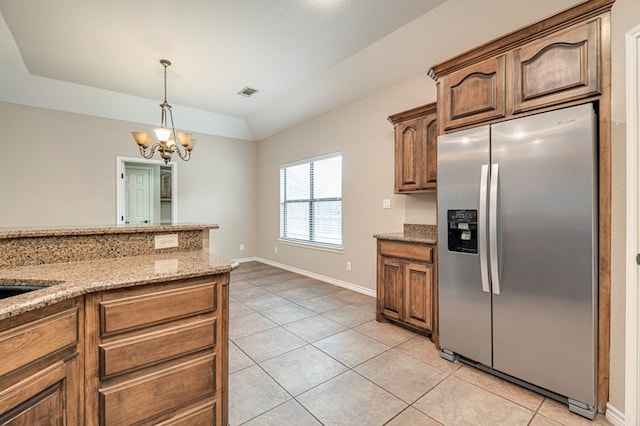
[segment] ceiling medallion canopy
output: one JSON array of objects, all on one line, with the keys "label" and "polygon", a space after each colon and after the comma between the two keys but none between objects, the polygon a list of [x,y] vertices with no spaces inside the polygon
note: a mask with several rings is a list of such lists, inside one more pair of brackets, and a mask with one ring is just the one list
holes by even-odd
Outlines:
[{"label": "ceiling medallion canopy", "polygon": [[[158,141],[154,143],[154,139],[146,132],[132,132],[134,139],[138,145],[142,156],[148,159],[152,158],[157,149],[166,164],[171,161],[173,153],[177,153],[182,160],[189,161],[191,157],[191,152],[195,146],[196,140],[191,138],[191,133],[181,132],[176,134],[174,124],[171,106],[167,101],[167,78],[166,80],[167,67],[171,65],[170,61],[166,59],[162,59],[158,62],[164,67],[164,99],[161,105],[161,126],[153,130]],[[167,114],[170,121],[170,126],[168,126],[167,119]]]}]

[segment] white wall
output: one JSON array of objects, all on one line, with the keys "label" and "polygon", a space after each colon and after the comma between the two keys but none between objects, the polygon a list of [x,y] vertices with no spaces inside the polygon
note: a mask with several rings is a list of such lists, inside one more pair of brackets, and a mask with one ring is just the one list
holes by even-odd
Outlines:
[{"label": "white wall", "polygon": [[[2,200],[0,204],[0,227],[64,226],[83,225],[111,225],[116,223],[116,156],[139,157],[138,150],[129,131],[149,129],[147,125],[6,103],[0,103],[2,151],[4,160],[0,170],[0,177]],[[191,162],[183,163],[178,159],[178,212],[180,222],[219,223],[220,229],[212,233],[211,240],[214,251],[232,258],[256,255],[255,191],[255,168],[256,150],[253,142],[199,134],[193,134],[198,141]],[[245,243],[247,251],[241,253],[238,246]]]},{"label": "white wall", "polygon": [[[388,116],[435,100],[435,83],[425,75],[420,75],[381,92],[377,93],[261,141],[258,144],[258,202],[259,256],[274,261],[360,286],[371,290],[375,289],[375,241],[372,234],[401,231],[406,219],[407,206],[412,206],[411,220],[415,223],[435,223],[435,203],[431,201],[414,200],[412,195],[393,195],[394,151],[393,127],[387,120]],[[338,254],[279,243],[279,168],[282,164],[334,151],[343,151],[343,237],[344,253]],[[391,199],[391,210],[382,209],[382,201],[386,198]],[[346,261],[352,262],[352,272],[346,272]],[[274,254],[274,246],[278,246],[278,254]],[[433,195],[426,198],[433,200]]]}]

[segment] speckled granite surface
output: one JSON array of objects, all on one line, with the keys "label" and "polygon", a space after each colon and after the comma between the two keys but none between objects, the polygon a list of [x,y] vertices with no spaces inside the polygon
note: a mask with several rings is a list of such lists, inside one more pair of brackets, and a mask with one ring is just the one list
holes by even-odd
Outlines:
[{"label": "speckled granite surface", "polygon": [[[219,225],[207,224],[178,224],[174,225],[114,226],[90,227],[17,229],[0,228],[0,285],[13,286],[39,285],[46,288],[0,300],[0,320],[91,292],[134,286],[228,272],[232,270],[232,261],[209,253],[209,229],[217,229]],[[178,247],[156,250],[154,246],[154,236],[167,234],[178,234]]]},{"label": "speckled granite surface", "polygon": [[[208,229],[217,229],[217,225],[179,224],[181,225],[154,225],[134,226],[128,225],[105,227],[36,228],[21,230],[17,229],[0,228],[0,269],[32,265],[135,256],[160,252],[168,253],[198,250],[208,247]],[[154,236],[167,234],[178,234],[178,247],[159,250],[154,249]]]},{"label": "speckled granite surface", "polygon": [[191,251],[155,254],[52,264],[35,265],[4,269],[0,269],[0,285],[43,285],[47,288],[0,300],[0,320],[88,293],[99,291],[201,276],[212,274],[230,272],[232,268],[232,261],[212,254],[205,249]]},{"label": "speckled granite surface", "polygon": [[376,234],[372,237],[379,239],[421,243],[432,244],[437,244],[437,225],[417,224],[404,224],[403,232],[392,233]]},{"label": "speckled granite surface", "polygon": [[0,239],[46,236],[67,236],[115,234],[138,233],[142,232],[167,233],[178,231],[191,231],[207,229],[218,229],[219,225],[215,224],[180,223],[176,224],[114,225],[92,226],[54,227],[42,227],[20,228],[0,227]]}]

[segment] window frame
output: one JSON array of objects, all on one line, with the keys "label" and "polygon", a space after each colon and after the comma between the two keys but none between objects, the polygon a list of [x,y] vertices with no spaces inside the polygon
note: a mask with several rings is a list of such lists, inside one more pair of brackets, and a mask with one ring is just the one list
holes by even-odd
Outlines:
[{"label": "window frame", "polygon": [[[343,171],[342,164],[343,156],[341,151],[334,152],[312,157],[281,165],[279,169],[279,188],[280,192],[279,209],[279,236],[278,241],[285,244],[341,253],[344,245],[342,228],[343,218],[342,199],[343,187]],[[340,201],[340,244],[336,244],[313,241],[315,231],[314,226],[314,213],[315,205],[319,202],[335,202]],[[341,162],[340,173],[340,197],[328,197],[314,198],[314,163],[323,160],[336,157],[340,157]],[[309,164],[310,168],[309,173],[309,187],[310,197],[304,199],[286,200],[286,189],[287,181],[283,182],[283,170],[288,168],[305,164]],[[308,239],[292,238],[286,236],[286,231],[287,221],[285,220],[287,207],[293,204],[302,204],[307,204],[309,209],[308,222]]]}]

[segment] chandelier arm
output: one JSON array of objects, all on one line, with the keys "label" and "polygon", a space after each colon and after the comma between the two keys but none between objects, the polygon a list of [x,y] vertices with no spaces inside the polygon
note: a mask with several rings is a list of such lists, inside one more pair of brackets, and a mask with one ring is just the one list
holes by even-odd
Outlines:
[{"label": "chandelier arm", "polygon": [[184,149],[184,151],[178,151],[178,154],[183,161],[189,161],[191,157],[191,151]]},{"label": "chandelier arm", "polygon": [[148,155],[147,152],[147,148],[145,148],[141,146],[139,146],[140,152],[143,157],[147,159],[151,159],[155,153],[155,152],[160,145],[161,144],[155,143],[150,147]]}]

